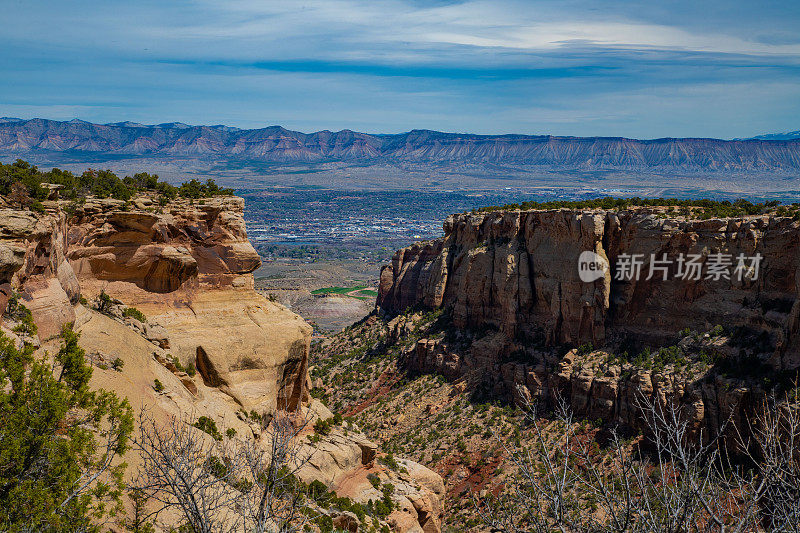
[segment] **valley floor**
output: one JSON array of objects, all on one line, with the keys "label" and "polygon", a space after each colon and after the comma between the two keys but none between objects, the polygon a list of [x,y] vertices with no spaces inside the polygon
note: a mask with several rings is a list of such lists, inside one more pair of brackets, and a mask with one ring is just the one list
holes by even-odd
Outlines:
[{"label": "valley floor", "polygon": [[292,259],[276,259],[265,263],[255,273],[255,289],[268,298],[276,300],[304,318],[314,327],[314,332],[317,337],[336,333],[359,320],[373,309],[375,296],[373,291],[377,288],[377,281],[380,265],[375,263],[354,260],[337,262],[329,261],[308,262]]}]

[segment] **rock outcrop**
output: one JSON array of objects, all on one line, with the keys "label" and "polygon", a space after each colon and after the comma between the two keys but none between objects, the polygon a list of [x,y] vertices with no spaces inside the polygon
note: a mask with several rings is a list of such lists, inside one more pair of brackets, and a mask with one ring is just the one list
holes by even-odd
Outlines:
[{"label": "rock outcrop", "polygon": [[749,434],[750,426],[747,422],[766,402],[777,379],[782,377],[756,356],[749,357],[746,363],[717,368],[713,362],[736,361],[741,349],[729,337],[691,334],[680,341],[681,352],[667,362],[657,357],[630,361],[603,350],[573,349],[562,355],[551,351],[525,350],[521,345],[512,343],[501,333],[491,333],[472,342],[450,344],[443,339],[422,339],[401,355],[406,368],[414,373],[438,373],[452,380],[466,379],[478,388],[489,386],[488,393],[495,398],[507,398],[517,405],[566,405],[579,417],[595,422],[616,425],[644,432],[648,431],[648,423],[643,417],[643,405],[650,404],[663,409],[670,405],[679,405],[693,435],[708,441],[724,432],[730,444],[735,444],[738,436]]},{"label": "rock outcrop", "polygon": [[271,410],[278,408],[296,409],[307,397],[305,386],[310,328],[300,317],[258,295],[253,289],[252,271],[260,265],[260,259],[247,238],[243,217],[243,199],[235,197],[216,197],[198,201],[178,200],[161,207],[146,195],[127,203],[111,199],[90,199],[78,206],[69,202],[47,201],[44,214],[10,208],[0,211],[0,292],[6,301],[16,289],[31,312],[42,339],[58,334],[63,324],[76,321],[74,305],[81,296],[92,298],[103,292],[143,311],[153,321],[148,334],[165,344],[168,330],[172,351],[184,364],[195,363],[207,384],[220,388],[244,409]]},{"label": "rock outcrop", "polygon": [[[445,221],[443,238],[402,249],[382,271],[376,307],[387,319],[384,337],[388,343],[401,342],[405,332],[415,331],[420,340],[402,350],[401,362],[411,373],[437,373],[473,388],[475,393],[525,404],[532,401],[565,402],[578,417],[647,432],[642,402],[657,406],[678,405],[694,434],[705,439],[729,435],[726,446],[736,442],[734,435],[748,435],[753,414],[758,414],[773,390],[787,390],[800,369],[800,223],[788,217],[768,216],[702,220],[670,213],[666,208],[618,210],[529,210],[456,215]],[[606,267],[593,276],[579,275],[579,256],[588,251]],[[676,258],[695,256],[701,273],[698,280],[678,275]],[[740,277],[735,273],[739,253],[746,258],[759,256],[758,271]],[[635,254],[642,259],[640,276],[618,276],[619,266]],[[718,253],[733,259],[726,276],[714,277],[711,264]],[[650,275],[650,265],[667,267],[665,271]],[[655,263],[666,256],[673,262]]]},{"label": "rock outcrop", "polygon": [[[20,343],[22,334],[44,354],[58,351],[61,327],[70,322],[81,335],[80,342],[94,368],[91,386],[111,390],[129,399],[134,408],[160,424],[174,416],[191,422],[201,415],[213,419],[220,429],[267,445],[257,419],[277,409],[309,413],[312,418],[331,415],[322,405],[312,405],[308,394],[308,352],[312,328],[299,316],[254,292],[252,272],[261,262],[246,236],[242,198],[216,197],[198,201],[178,200],[161,207],[145,194],[130,201],[89,199],[81,205],[57,200],[44,202],[44,213],[0,207],[0,301],[5,309],[11,297],[29,309],[38,334],[12,333],[20,317],[8,317],[2,331]],[[387,519],[396,531],[440,532],[443,493],[435,492],[437,475],[417,464],[401,475],[376,464],[377,447],[357,431],[337,431],[317,444],[303,478],[307,482],[319,479],[338,492],[352,491],[367,470],[396,483],[396,514]],[[131,452],[125,457],[133,474],[141,459]],[[336,522],[352,530],[359,525],[339,515]]]},{"label": "rock outcrop", "polygon": [[236,287],[252,288],[251,272],[260,266],[259,256],[248,241],[242,216],[244,201],[237,197],[217,197],[193,202],[182,200],[160,207],[145,197],[134,201],[135,210],[118,200],[90,200],[78,207],[70,218],[69,243],[69,259],[80,280],[96,285],[106,282],[127,282],[147,292],[158,294],[171,293],[179,289]]},{"label": "rock outcrop", "polygon": [[39,329],[39,336],[45,338],[59,333],[63,324],[75,320],[73,304],[77,303],[80,293],[80,287],[71,265],[67,260],[66,215],[57,208],[50,213],[43,215],[28,211],[6,208],[0,210],[0,303],[4,309],[13,291],[21,289],[25,304],[32,312]]},{"label": "rock outcrop", "polygon": [[[687,327],[704,332],[717,324],[741,328],[752,334],[765,334],[773,352],[772,365],[778,369],[800,368],[800,223],[790,218],[767,215],[727,219],[700,220],[668,213],[663,209],[639,209],[618,211],[540,210],[463,214],[449,217],[444,225],[444,238],[399,250],[381,273],[377,309],[383,313],[398,314],[410,306],[447,309],[456,328],[493,328],[509,338],[536,344],[578,346],[587,342],[599,346],[623,338],[643,344],[658,345]],[[595,281],[585,282],[579,278],[578,258],[586,250],[609,262],[610,268]],[[701,280],[677,278],[679,255],[698,254],[703,268]],[[644,259],[638,279],[614,279],[622,257],[638,254]],[[706,273],[715,253],[734,258],[730,278],[706,279]],[[733,275],[739,253],[747,257],[761,256],[757,278]],[[666,281],[659,270],[649,280],[650,257],[667,257],[672,260]]]}]

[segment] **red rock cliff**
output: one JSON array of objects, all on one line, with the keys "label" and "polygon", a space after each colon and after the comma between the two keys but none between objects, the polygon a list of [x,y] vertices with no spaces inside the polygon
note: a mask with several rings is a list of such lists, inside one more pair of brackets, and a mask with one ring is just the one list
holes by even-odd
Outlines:
[{"label": "red rock cliff", "polygon": [[[743,327],[768,334],[775,350],[772,362],[775,367],[796,368],[800,365],[800,336],[798,332],[800,277],[800,223],[784,217],[764,216],[703,220],[672,216],[655,209],[636,209],[621,211],[580,211],[563,209],[462,214],[449,217],[444,225],[444,238],[399,250],[381,273],[377,309],[394,315],[413,305],[450,309],[456,327],[495,327],[509,337],[576,346],[589,341],[598,347],[614,336],[630,336],[656,345],[686,327],[703,331],[717,324]],[[763,257],[757,279],[705,279],[685,280],[676,278],[677,264],[671,264],[668,281],[647,278],[650,254],[674,258],[681,254],[699,254],[705,267],[714,253]],[[612,268],[599,279],[588,284],[578,277],[578,256],[587,249],[608,260]],[[643,254],[645,260],[639,280],[613,280],[622,254]]]}]

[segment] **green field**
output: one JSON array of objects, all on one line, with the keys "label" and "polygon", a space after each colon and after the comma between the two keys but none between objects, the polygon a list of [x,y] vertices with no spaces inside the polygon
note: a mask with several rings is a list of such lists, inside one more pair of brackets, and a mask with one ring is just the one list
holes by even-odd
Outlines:
[{"label": "green field", "polygon": [[359,289],[366,289],[366,285],[361,285],[353,287],[338,287],[338,286],[322,288],[311,291],[311,294],[316,295],[346,295],[346,294]]},{"label": "green field", "polygon": [[367,297],[372,298],[377,297],[378,293],[377,291],[369,289],[364,289],[355,294],[360,297]]}]

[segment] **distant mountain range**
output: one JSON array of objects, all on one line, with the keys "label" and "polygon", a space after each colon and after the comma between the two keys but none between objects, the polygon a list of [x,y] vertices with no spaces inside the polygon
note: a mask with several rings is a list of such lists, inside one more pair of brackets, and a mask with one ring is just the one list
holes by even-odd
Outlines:
[{"label": "distant mountain range", "polygon": [[555,169],[603,170],[608,169],[640,170],[747,171],[794,173],[800,170],[800,132],[761,136],[753,139],[729,140],[702,138],[670,138],[643,140],[614,137],[572,137],[517,135],[480,135],[417,130],[399,134],[368,134],[345,130],[334,132],[326,130],[308,134],[273,126],[257,129],[242,129],[220,125],[212,126],[192,126],[180,123],[146,125],[130,122],[95,124],[80,120],[62,121],[31,119],[1,118],[0,123],[0,153],[9,156],[34,153],[101,154],[114,157],[162,157],[242,160],[246,161],[316,163],[333,161],[402,162],[451,165],[461,163],[500,164],[549,167]]},{"label": "distant mountain range", "polygon": [[761,135],[751,138],[758,140],[795,140],[800,139],[800,130],[796,130],[798,131],[780,133],[766,134]]}]

